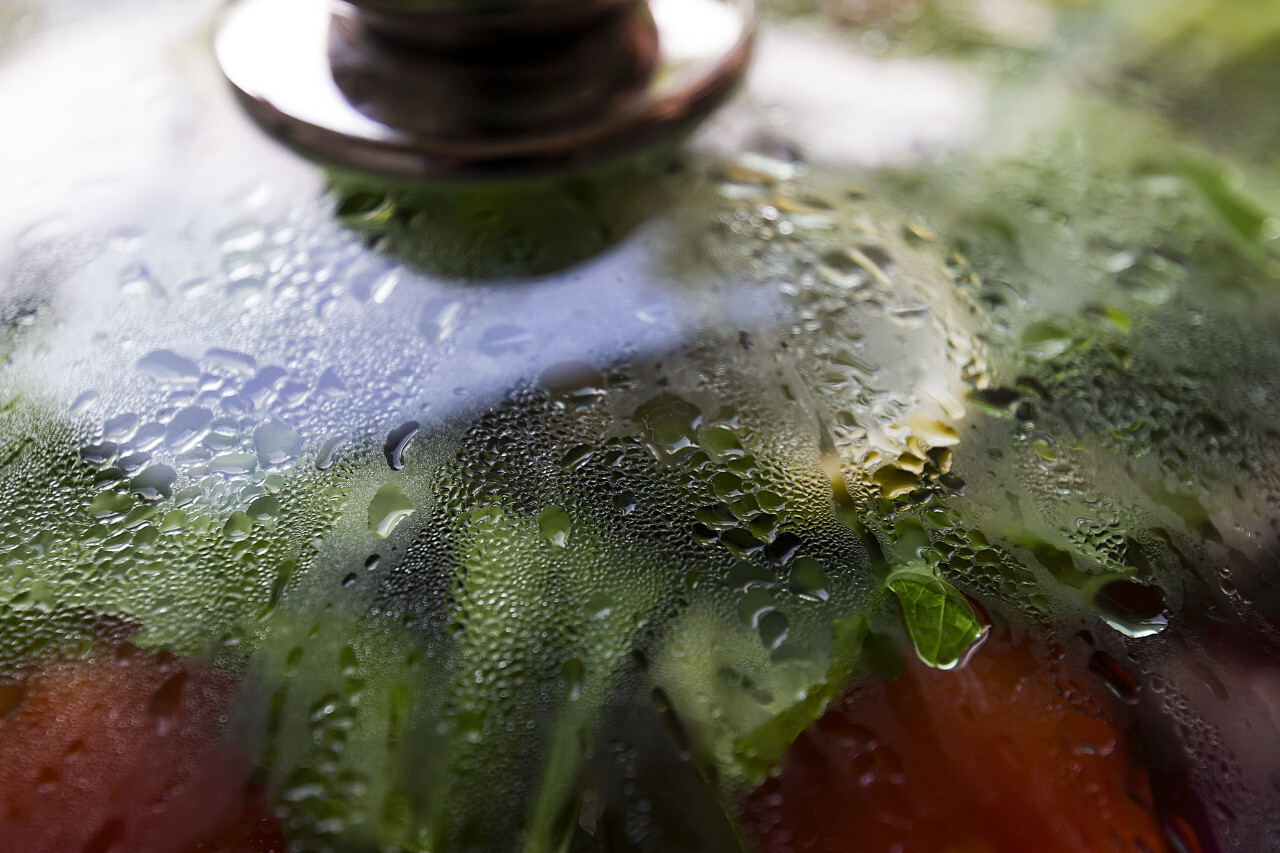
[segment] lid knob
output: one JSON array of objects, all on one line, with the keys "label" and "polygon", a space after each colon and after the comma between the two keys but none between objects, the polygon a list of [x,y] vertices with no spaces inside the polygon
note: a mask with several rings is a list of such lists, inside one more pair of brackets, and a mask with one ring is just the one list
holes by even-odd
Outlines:
[{"label": "lid knob", "polygon": [[387,175],[434,180],[490,180],[568,170],[620,156],[687,131],[725,98],[746,69],[754,34],[754,0],[337,0],[235,0],[222,17],[216,41],[217,60],[248,111],[268,132],[305,155],[335,165]]}]

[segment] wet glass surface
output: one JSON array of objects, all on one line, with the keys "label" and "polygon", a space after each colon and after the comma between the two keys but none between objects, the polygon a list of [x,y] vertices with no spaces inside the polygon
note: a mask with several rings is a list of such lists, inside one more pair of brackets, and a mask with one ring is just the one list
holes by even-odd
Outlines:
[{"label": "wet glass surface", "polygon": [[667,150],[596,171],[522,185],[418,187],[324,171],[271,144],[237,110],[208,52],[216,4],[207,0],[16,1],[0,13],[0,569],[0,848],[25,851],[888,850],[1280,850],[1280,617],[1276,532],[1280,511],[1280,183],[1275,150],[1280,13],[1264,2],[772,2],[749,84],[679,155]]}]

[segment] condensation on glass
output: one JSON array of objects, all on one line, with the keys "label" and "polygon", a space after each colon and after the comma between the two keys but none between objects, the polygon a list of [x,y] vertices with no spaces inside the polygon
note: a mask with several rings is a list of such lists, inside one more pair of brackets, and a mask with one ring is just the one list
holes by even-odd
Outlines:
[{"label": "condensation on glass", "polygon": [[668,149],[558,177],[466,188],[401,184],[311,165],[266,140],[241,113],[211,58],[212,0],[9,1],[0,22],[0,684],[0,839],[22,851],[880,850],[957,848],[1254,851],[1280,848],[1280,610],[1276,533],[1280,508],[1280,202],[1270,84],[1280,60],[1280,19],[1241,0],[1206,18],[1197,3],[1054,3],[1032,0],[766,4],[757,62],[741,94],[678,154]]}]

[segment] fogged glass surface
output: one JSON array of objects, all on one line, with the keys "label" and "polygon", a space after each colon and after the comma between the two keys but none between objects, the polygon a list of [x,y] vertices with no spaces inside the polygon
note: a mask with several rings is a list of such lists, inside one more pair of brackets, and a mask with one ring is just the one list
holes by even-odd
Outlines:
[{"label": "fogged glass surface", "polygon": [[1280,180],[1276,152],[1280,16],[1271,2],[964,0],[770,3],[750,82],[680,155],[666,150],[592,172],[520,185],[421,187],[322,170],[269,143],[234,107],[207,47],[218,5],[207,0],[6,1],[0,22],[0,684],[0,849],[19,851],[154,851],[1023,850],[1250,851],[1280,849],[1280,624],[1276,530],[1280,504]]}]

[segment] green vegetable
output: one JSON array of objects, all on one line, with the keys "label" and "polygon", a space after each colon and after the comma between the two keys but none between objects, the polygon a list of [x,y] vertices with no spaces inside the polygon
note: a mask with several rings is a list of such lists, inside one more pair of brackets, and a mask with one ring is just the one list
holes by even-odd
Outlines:
[{"label": "green vegetable", "polygon": [[885,585],[897,596],[910,638],[920,659],[929,666],[944,669],[952,669],[960,663],[986,631],[970,604],[952,585],[917,567],[909,567],[892,574]]}]

